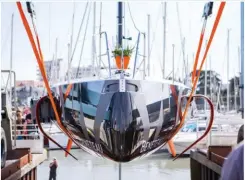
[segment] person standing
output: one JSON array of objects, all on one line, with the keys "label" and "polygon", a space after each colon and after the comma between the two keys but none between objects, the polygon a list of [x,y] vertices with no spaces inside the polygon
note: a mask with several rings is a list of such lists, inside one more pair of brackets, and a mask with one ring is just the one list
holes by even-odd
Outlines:
[{"label": "person standing", "polygon": [[53,158],[53,160],[50,164],[49,166],[50,168],[49,180],[56,180],[56,173],[58,165],[57,162],[56,158]]},{"label": "person standing", "polygon": [[22,117],[21,111],[19,110],[18,109],[16,115],[17,117],[16,122],[17,136],[17,140],[25,139],[26,138],[22,135],[24,135],[24,131],[25,127],[24,128],[25,122],[25,121]]},{"label": "person standing", "polygon": [[26,134],[28,134],[28,138],[26,139],[35,139],[36,135],[35,137],[35,133],[37,132],[35,125],[32,120],[31,114],[27,114],[26,117]]}]

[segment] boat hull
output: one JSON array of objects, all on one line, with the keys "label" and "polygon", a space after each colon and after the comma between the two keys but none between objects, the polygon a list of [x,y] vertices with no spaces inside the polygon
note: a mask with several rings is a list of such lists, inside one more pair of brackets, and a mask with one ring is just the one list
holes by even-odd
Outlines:
[{"label": "boat hull", "polygon": [[[67,90],[67,84],[58,86],[55,90],[58,111],[62,120],[62,124],[72,137],[73,142],[77,144],[83,149],[91,154],[121,162],[126,162],[149,155],[161,147],[169,140],[171,136],[177,129],[180,118],[177,114],[179,106],[179,97],[187,94],[189,90],[187,87],[175,85],[170,83],[134,80],[126,80],[123,84],[125,88],[121,88],[122,85],[119,79],[113,80],[102,80],[72,83],[72,88],[65,100],[64,95]],[[47,97],[44,103],[40,102],[38,107],[42,112],[46,108],[51,109],[51,105]],[[55,120],[54,112],[50,112],[48,116]],[[47,114],[40,114],[43,120]],[[122,93],[120,89],[124,89]]]}]

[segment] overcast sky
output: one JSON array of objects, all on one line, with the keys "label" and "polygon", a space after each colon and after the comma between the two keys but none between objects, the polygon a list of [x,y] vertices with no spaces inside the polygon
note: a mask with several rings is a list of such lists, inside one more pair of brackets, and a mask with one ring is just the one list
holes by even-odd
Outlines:
[{"label": "overcast sky", "polygon": [[[178,22],[178,15],[176,7],[176,2],[167,2],[167,22],[166,45],[166,75],[170,73],[172,69],[172,44],[175,44],[175,71],[181,74],[183,63],[181,54],[180,35],[180,28],[184,37],[186,38],[185,51],[188,58],[189,70],[193,65],[193,54],[196,52],[203,20],[202,15],[205,2],[200,1],[196,2],[178,2],[180,19],[180,25]],[[73,7],[73,2],[46,3],[38,2],[34,3],[37,17],[36,23],[45,60],[50,60],[55,52],[55,39],[58,38],[58,57],[64,58],[63,69],[65,71],[67,67],[67,58],[68,54],[67,45],[71,31]],[[17,74],[17,79],[22,80],[29,80],[36,79],[36,69],[37,63],[29,41],[16,6],[14,2],[2,3],[1,10],[1,33],[2,37],[1,41],[2,57],[1,64],[3,69],[8,69],[10,60],[10,44],[11,14],[14,13],[14,29],[13,60],[13,68]],[[227,28],[231,29],[230,34],[230,52],[229,79],[239,72],[238,55],[238,46],[240,46],[240,2],[226,2],[226,5],[223,14],[208,55],[211,59],[211,68],[221,74],[223,81],[227,81],[227,61],[226,57],[227,35]],[[161,2],[157,1],[148,1],[144,2],[131,2],[129,3],[133,19],[138,29],[143,32],[147,32],[147,14],[151,15],[151,40],[153,47],[151,58],[151,71],[154,76],[161,76],[163,40],[163,22],[162,18],[163,12]],[[117,2],[102,2],[102,30],[108,33],[110,49],[113,45],[113,39],[116,40],[117,26]],[[82,64],[90,64],[91,60],[93,16],[93,12],[91,8],[84,50],[82,57]],[[131,47],[135,44],[138,31],[135,29],[129,13],[128,5],[126,3],[125,14],[125,25],[126,35],[130,35],[133,39],[130,43]],[[85,8],[86,2],[76,2],[75,8],[74,41],[75,41]],[[214,3],[213,14],[208,21],[206,32],[205,39],[209,37],[218,9],[220,2]],[[81,47],[85,30],[85,22],[84,24],[80,39],[74,59],[73,66],[77,66]],[[100,3],[96,2],[96,35],[99,31],[99,27]],[[98,52],[99,35],[96,36],[97,52]],[[22,3],[23,7],[26,13],[26,8],[25,3]],[[210,60],[208,60],[208,69],[210,69]],[[155,40],[153,43],[153,37],[155,33]],[[28,13],[26,17],[30,20]],[[142,41],[141,48],[144,46]],[[103,54],[105,50],[103,47]]]}]

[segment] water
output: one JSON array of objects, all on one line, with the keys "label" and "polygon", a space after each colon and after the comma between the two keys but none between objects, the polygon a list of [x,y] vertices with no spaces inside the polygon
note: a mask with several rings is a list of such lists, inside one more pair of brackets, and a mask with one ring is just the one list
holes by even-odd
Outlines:
[{"label": "water", "polygon": [[[103,159],[98,158],[91,155],[80,150],[74,150],[70,151],[80,160],[78,162],[71,157],[64,158],[64,151],[50,151],[49,156],[50,158],[39,166],[37,170],[38,172],[38,180],[43,180],[48,179],[49,171],[49,163],[53,157],[56,157],[59,166],[57,170],[57,180],[117,180],[119,179],[118,172],[119,174],[118,163],[111,161]],[[157,154],[141,160],[137,160],[127,163],[122,163],[122,176],[121,180],[127,180],[131,179],[138,180],[162,180],[166,179],[177,180],[179,179],[184,180],[190,180],[190,175],[189,166],[190,162],[189,158],[184,158],[172,161],[168,154]]]}]

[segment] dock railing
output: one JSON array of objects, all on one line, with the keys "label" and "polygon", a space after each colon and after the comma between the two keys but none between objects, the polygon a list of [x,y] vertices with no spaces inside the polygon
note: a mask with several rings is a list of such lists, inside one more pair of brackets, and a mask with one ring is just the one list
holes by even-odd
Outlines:
[{"label": "dock railing", "polygon": [[[33,153],[43,153],[44,144],[43,143],[43,136],[40,132],[37,124],[16,124],[16,131],[13,125],[12,128],[12,135],[13,139],[12,140],[14,141],[16,135],[16,148],[30,148],[32,154]],[[16,132],[16,134],[14,133]]]}]

